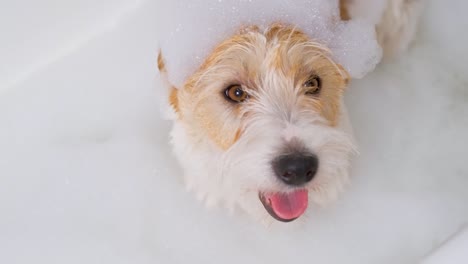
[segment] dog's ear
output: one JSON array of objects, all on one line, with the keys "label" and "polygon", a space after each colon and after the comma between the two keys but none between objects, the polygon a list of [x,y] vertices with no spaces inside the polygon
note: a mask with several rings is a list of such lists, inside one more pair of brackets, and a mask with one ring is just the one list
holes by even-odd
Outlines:
[{"label": "dog's ear", "polygon": [[162,97],[160,103],[162,112],[164,117],[169,119],[173,119],[177,118],[179,110],[178,99],[178,90],[175,86],[170,83],[168,79],[168,75],[163,56],[161,50],[158,53],[157,64],[159,72],[159,82],[158,80],[159,85],[158,94]]}]

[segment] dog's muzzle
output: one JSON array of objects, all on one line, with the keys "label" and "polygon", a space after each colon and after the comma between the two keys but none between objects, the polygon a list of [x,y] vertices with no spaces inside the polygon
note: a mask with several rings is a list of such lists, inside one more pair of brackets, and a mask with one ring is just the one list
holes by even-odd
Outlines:
[{"label": "dog's muzzle", "polygon": [[[307,153],[307,154],[295,152],[278,156],[272,161],[271,165],[276,177],[284,183],[290,186],[298,187],[303,186],[312,180],[317,172],[319,163],[319,161],[316,155]],[[285,222],[289,222],[295,220],[303,214],[307,208],[308,204],[308,191],[304,188],[299,189],[295,189],[290,192],[267,192],[259,193],[259,198],[265,208],[270,215],[277,220]]]}]

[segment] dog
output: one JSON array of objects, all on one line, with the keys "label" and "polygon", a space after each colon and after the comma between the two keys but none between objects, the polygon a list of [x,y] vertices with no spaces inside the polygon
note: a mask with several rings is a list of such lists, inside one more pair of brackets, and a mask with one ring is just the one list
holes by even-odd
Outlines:
[{"label": "dog", "polygon": [[[184,178],[188,189],[196,193],[197,198],[209,206],[221,205],[231,210],[240,209],[257,219],[268,222],[274,219],[285,223],[297,219],[305,213],[310,202],[323,207],[337,198],[349,181],[350,159],[356,151],[351,129],[343,102],[343,94],[350,82],[350,75],[344,67],[334,60],[329,48],[311,38],[295,25],[276,22],[263,29],[254,24],[246,26],[217,45],[193,74],[189,76],[181,87],[177,87],[168,80],[164,51],[160,51],[158,57],[158,68],[164,84],[168,89],[168,100],[174,121],[171,133],[171,142],[176,157],[184,170]],[[344,21],[367,15],[373,16],[377,37],[386,58],[402,53],[410,43],[415,31],[423,0],[385,0],[382,7],[365,8],[373,4],[368,0],[340,0],[339,5],[340,16]]]}]

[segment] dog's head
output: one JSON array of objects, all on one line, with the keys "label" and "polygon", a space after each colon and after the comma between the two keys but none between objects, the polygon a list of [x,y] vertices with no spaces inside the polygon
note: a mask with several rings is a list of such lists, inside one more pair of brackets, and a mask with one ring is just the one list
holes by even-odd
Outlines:
[{"label": "dog's head", "polygon": [[[335,198],[348,179],[349,156],[353,151],[351,136],[342,126],[342,94],[348,82],[348,73],[334,61],[328,49],[293,27],[275,24],[264,30],[255,27],[247,28],[218,45],[194,74],[187,79],[183,87],[170,87],[169,103],[175,112],[175,121],[172,133],[172,142],[176,156],[183,167],[188,188],[196,192],[198,197],[209,205],[221,203],[229,208],[239,207],[257,218],[264,219],[267,212],[276,219],[282,221],[291,221],[302,215],[306,210],[309,202],[323,204]],[[165,70],[163,58],[160,53],[158,64],[163,75]]]}]

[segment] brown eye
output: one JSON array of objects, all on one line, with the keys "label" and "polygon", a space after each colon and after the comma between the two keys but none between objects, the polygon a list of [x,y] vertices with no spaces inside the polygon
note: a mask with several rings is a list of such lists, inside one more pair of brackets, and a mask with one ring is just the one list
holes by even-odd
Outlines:
[{"label": "brown eye", "polygon": [[243,102],[246,98],[247,100],[248,95],[242,88],[240,85],[232,85],[227,88],[226,87],[225,94],[226,98],[231,101],[237,103]]},{"label": "brown eye", "polygon": [[309,95],[318,95],[321,89],[321,80],[318,76],[314,76],[305,82],[303,86],[306,88],[306,94]]}]

